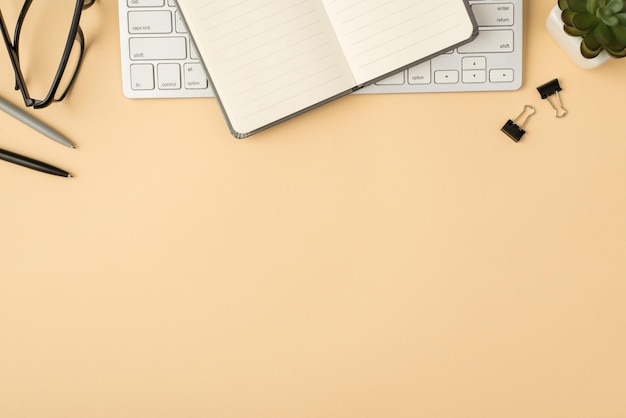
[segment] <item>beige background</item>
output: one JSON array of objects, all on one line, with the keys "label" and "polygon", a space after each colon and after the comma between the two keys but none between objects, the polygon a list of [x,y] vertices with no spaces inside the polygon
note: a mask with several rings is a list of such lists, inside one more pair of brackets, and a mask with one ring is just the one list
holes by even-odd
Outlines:
[{"label": "beige background", "polygon": [[[0,166],[0,416],[10,418],[212,417],[239,418],[590,417],[626,417],[626,179],[623,94],[626,62],[614,61],[595,71],[581,70],[571,64],[547,34],[544,23],[553,1],[525,1],[525,80],[521,91],[500,93],[351,96],[332,103],[244,141],[231,138],[213,99],[132,101],[122,96],[116,1],[100,0],[82,19],[90,49],[71,98],[35,114],[73,138],[79,148],[70,151],[0,113],[0,146],[50,162],[71,171],[76,178],[62,179],[1,162]],[[556,77],[561,81],[563,101],[571,115],[556,120],[548,103],[540,99],[535,87]],[[517,116],[526,103],[537,107],[523,141],[516,144],[499,131],[506,120]],[[21,106],[20,94],[12,90],[10,64],[3,52],[0,64],[0,95]]]}]

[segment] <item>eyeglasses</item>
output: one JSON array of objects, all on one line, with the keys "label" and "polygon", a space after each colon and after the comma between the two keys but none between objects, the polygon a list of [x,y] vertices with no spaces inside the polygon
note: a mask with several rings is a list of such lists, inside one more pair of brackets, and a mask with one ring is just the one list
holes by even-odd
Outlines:
[{"label": "eyeglasses", "polygon": [[[43,99],[38,99],[31,96],[28,89],[20,55],[20,44],[26,25],[32,32],[37,34],[38,39],[34,43],[45,47],[49,33],[48,25],[41,25],[38,19],[31,22],[26,19],[32,9],[33,0],[25,0],[16,22],[13,40],[12,42],[1,9],[0,12],[0,28],[15,74],[15,89],[20,90],[26,106],[36,108],[42,108],[48,106],[55,101],[60,101],[64,99],[73,85],[83,60],[85,48],[85,42],[83,32],[79,25],[82,11],[92,6],[96,0],[76,0],[69,30],[65,27],[61,29],[67,34],[60,60],[54,60],[54,74],[50,83],[46,84],[46,89],[42,90]],[[48,5],[55,3],[59,4],[58,0],[48,1]],[[36,3],[38,8],[40,3]]]}]

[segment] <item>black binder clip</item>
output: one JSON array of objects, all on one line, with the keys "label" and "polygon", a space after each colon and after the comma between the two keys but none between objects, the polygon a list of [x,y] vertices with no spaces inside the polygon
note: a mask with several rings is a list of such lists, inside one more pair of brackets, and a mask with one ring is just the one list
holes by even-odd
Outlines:
[{"label": "black binder clip", "polygon": [[562,91],[562,89],[557,78],[536,88],[540,94],[542,99],[547,99],[555,111],[555,115],[557,118],[561,118],[567,115],[568,111],[564,108],[561,102],[558,92]]},{"label": "black binder clip", "polygon": [[512,139],[518,143],[526,132],[523,128],[526,123],[530,117],[535,113],[535,108],[529,105],[525,105],[524,109],[520,115],[513,121],[509,119],[506,123],[502,128],[501,131],[508,135]]}]

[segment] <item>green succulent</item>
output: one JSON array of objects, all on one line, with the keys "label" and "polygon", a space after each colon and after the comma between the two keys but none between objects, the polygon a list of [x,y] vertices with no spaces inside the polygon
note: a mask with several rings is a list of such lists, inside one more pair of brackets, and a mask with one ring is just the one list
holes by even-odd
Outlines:
[{"label": "green succulent", "polygon": [[580,48],[582,55],[587,58],[594,58],[603,50],[615,58],[622,58],[626,56],[626,9],[625,0],[558,0],[558,4],[562,12],[561,18],[564,24],[564,31],[569,35],[582,37]]}]

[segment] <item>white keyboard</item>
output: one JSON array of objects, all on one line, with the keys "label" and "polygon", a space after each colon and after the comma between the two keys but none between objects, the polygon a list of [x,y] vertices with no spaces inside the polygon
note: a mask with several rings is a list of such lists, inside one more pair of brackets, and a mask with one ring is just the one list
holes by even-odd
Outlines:
[{"label": "white keyboard", "polygon": [[[359,94],[478,91],[507,91],[520,89],[522,82],[522,56],[523,0],[469,0],[479,27],[479,35],[475,40],[452,51],[425,62],[358,91]],[[119,12],[123,87],[124,95],[131,98],[158,98],[213,97],[213,93],[194,47],[191,42],[174,0],[119,0]]]}]

